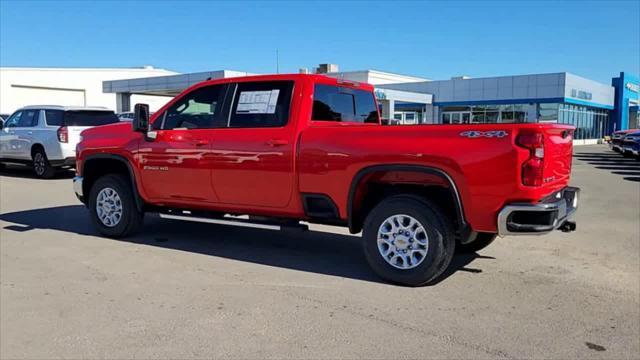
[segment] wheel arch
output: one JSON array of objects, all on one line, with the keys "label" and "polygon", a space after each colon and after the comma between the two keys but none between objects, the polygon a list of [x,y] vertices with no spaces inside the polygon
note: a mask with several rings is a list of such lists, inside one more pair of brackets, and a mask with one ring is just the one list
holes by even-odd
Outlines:
[{"label": "wheel arch", "polygon": [[46,150],[43,144],[42,144],[38,142],[31,145],[30,154],[33,159],[34,154],[37,149],[42,149],[46,157]]},{"label": "wheel arch", "polygon": [[102,176],[107,174],[118,173],[125,175],[129,178],[134,197],[138,210],[142,211],[144,207],[144,201],[141,197],[138,191],[135,175],[131,164],[124,156],[113,154],[106,154],[97,154],[89,155],[84,159],[82,167],[83,185],[83,192],[87,197],[90,192],[91,188],[97,179]]},{"label": "wheel arch", "polygon": [[419,184],[406,184],[389,182],[381,184],[388,186],[400,185],[407,189],[430,186],[444,188],[445,185],[455,213],[455,219],[458,225],[458,230],[463,238],[467,236],[471,231],[464,214],[464,210],[459,191],[455,182],[451,176],[441,169],[419,165],[389,164],[387,165],[376,165],[364,168],[358,171],[352,180],[348,194],[347,213],[348,226],[351,233],[356,233],[362,230],[365,214],[371,209],[356,206],[358,199],[362,200],[363,192],[366,193],[363,189],[369,183],[373,183],[372,179],[374,175],[396,173],[409,173],[425,175],[439,179],[440,183],[435,182]]}]

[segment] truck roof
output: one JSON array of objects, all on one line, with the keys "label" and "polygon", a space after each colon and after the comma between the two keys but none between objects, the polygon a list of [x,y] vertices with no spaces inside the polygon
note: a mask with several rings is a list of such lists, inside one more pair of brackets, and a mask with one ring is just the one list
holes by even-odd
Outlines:
[{"label": "truck roof", "polygon": [[342,79],[329,76],[322,74],[301,74],[296,73],[292,74],[279,74],[257,75],[208,80],[195,85],[196,86],[206,83],[217,84],[221,83],[236,82],[262,81],[281,80],[290,80],[307,79],[328,84],[343,84],[355,87],[360,87],[369,90],[373,90],[373,85],[367,83]]}]

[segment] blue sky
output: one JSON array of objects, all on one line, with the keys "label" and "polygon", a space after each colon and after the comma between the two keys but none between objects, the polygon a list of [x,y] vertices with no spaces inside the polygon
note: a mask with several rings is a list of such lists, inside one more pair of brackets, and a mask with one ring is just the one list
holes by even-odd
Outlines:
[{"label": "blue sky", "polygon": [[465,2],[220,2],[111,2],[64,2],[46,1],[36,2],[0,0],[0,66],[122,67],[149,65],[182,72],[232,69],[260,73],[275,73],[277,48],[281,72],[296,72],[299,67],[312,67],[321,62],[338,63],[342,70],[376,69],[443,80],[458,75],[468,75],[473,77],[567,71],[607,83],[621,71],[640,73],[640,1],[564,2],[477,1]]}]

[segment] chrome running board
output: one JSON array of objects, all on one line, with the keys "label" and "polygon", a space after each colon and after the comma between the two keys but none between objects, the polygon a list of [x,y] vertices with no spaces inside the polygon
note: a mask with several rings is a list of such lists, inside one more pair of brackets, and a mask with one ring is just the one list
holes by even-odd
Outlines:
[{"label": "chrome running board", "polygon": [[188,221],[206,223],[214,224],[235,226],[253,228],[271,230],[281,230],[281,226],[279,225],[264,224],[254,223],[248,221],[238,220],[234,220],[218,219],[198,217],[192,216],[176,215],[163,213],[159,213],[160,218]]}]

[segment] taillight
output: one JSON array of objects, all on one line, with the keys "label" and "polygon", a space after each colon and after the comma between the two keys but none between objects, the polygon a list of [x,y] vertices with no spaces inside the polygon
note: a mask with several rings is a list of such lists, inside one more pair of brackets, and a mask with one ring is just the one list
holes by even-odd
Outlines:
[{"label": "taillight", "polygon": [[62,143],[68,143],[68,130],[66,126],[65,126],[58,128],[57,133],[58,141]]},{"label": "taillight", "polygon": [[542,133],[520,133],[516,139],[516,144],[521,147],[525,148],[529,150],[529,158],[522,164],[522,184],[526,186],[541,186],[543,182],[544,156],[544,138]]}]

